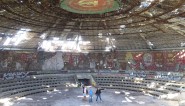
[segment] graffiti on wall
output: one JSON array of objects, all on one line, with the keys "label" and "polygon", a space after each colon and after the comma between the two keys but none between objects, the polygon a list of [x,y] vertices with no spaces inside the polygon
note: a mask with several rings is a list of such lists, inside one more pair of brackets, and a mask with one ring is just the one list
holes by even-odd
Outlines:
[{"label": "graffiti on wall", "polygon": [[28,78],[29,76],[28,77],[29,72],[12,72],[8,73],[4,73],[3,75],[3,79],[6,80],[19,79]]},{"label": "graffiti on wall", "polygon": [[147,78],[158,79],[173,80],[181,80],[183,77],[184,76],[183,73],[179,72],[166,72],[162,71],[164,72],[155,71],[151,72],[153,71],[137,71],[139,70],[135,71],[130,70],[126,71],[122,72],[122,73],[125,77],[136,78],[134,77],[141,78]]}]

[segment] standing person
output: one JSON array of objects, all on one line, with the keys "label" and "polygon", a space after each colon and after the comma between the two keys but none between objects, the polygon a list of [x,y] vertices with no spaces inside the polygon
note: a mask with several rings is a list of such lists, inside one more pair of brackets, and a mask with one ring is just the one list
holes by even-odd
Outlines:
[{"label": "standing person", "polygon": [[81,85],[83,90],[83,94],[84,93],[84,89],[85,87],[82,83]]},{"label": "standing person", "polygon": [[100,102],[102,102],[101,96],[101,92],[100,88],[97,88],[96,93],[95,93],[97,97],[96,100],[97,102],[98,100],[98,98],[100,98]]},{"label": "standing person", "polygon": [[92,101],[93,95],[93,91],[90,87],[89,89],[89,103],[94,101]]},{"label": "standing person", "polygon": [[83,100],[86,100],[87,89],[85,85],[84,87],[83,92],[83,98],[84,96]]}]

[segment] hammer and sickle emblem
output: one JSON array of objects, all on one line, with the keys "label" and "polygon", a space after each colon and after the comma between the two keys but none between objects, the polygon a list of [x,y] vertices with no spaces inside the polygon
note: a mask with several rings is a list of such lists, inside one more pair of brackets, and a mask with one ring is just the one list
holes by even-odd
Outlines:
[{"label": "hammer and sickle emblem", "polygon": [[98,5],[98,0],[81,0],[77,3],[81,6],[86,7],[93,7]]}]

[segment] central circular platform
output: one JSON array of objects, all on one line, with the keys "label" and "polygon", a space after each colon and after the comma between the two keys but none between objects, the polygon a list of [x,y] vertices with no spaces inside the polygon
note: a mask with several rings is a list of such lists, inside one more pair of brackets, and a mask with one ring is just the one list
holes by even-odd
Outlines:
[{"label": "central circular platform", "polygon": [[66,10],[74,13],[85,14],[102,14],[108,12],[114,11],[118,9],[119,9],[119,3],[117,1],[113,0],[64,0],[62,1],[61,2],[61,8],[62,8]]},{"label": "central circular platform", "polygon": [[[49,92],[42,93],[16,99],[12,100],[13,101],[9,103],[13,104],[10,106],[64,106],[62,105],[67,106],[144,106],[142,105],[149,106],[176,106],[178,105],[178,101],[170,101],[158,99],[151,96],[148,96],[138,92],[125,91],[121,90],[108,90],[110,89],[104,90],[103,89],[102,94],[101,96],[103,100],[103,102],[100,102],[98,98],[98,102],[96,102],[96,95],[93,95],[93,102],[91,103],[88,102],[89,97],[87,96],[86,100],[83,100],[82,88],[64,88],[62,89],[57,91]],[[93,93],[95,93],[96,89],[92,87]],[[7,103],[7,100],[6,102],[3,103]]]}]

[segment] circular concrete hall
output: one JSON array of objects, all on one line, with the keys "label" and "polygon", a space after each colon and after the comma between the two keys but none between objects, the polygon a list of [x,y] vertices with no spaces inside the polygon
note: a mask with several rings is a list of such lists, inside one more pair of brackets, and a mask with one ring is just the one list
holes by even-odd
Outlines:
[{"label": "circular concrete hall", "polygon": [[[125,106],[136,106],[140,105],[153,106],[185,106],[185,14],[185,0],[0,0],[0,106]],[[93,102],[88,103],[91,97]],[[98,96],[99,101],[95,101]]]}]

